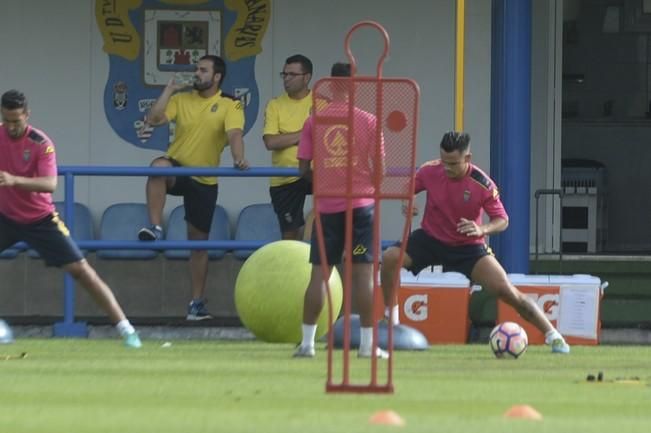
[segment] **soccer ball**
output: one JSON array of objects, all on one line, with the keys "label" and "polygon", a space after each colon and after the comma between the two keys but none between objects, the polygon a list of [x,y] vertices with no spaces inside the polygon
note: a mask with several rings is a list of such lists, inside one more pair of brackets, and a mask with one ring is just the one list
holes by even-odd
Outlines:
[{"label": "soccer ball", "polygon": [[528,345],[528,338],[525,330],[519,324],[512,322],[505,322],[498,325],[491,331],[489,340],[491,349],[497,358],[507,358],[516,359],[526,352]]}]

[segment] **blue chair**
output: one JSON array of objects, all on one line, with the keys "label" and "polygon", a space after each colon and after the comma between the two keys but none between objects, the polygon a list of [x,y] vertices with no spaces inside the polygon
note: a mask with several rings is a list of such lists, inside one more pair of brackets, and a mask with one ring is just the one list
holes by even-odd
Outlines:
[{"label": "blue chair", "polygon": [[[99,240],[138,240],[137,232],[143,227],[150,225],[149,221],[148,212],[146,205],[142,203],[118,203],[110,206],[105,210],[101,218],[99,233]],[[157,256],[158,252],[153,250],[110,249],[112,250],[97,250],[97,257],[104,259],[121,259],[126,260],[153,259]]]},{"label": "blue chair", "polygon": [[21,251],[22,250],[13,246],[8,248],[1,252],[0,253],[0,259],[12,259],[16,258]]},{"label": "blue chair", "polygon": [[[236,225],[235,240],[249,240],[268,241],[270,242],[280,240],[282,236],[279,224],[274,209],[270,203],[254,204],[247,206],[241,210]],[[233,255],[238,259],[245,260],[256,250],[252,249],[240,249],[233,251]]]},{"label": "blue chair", "polygon": [[[187,240],[187,226],[185,220],[185,213],[184,206],[180,205],[172,210],[168,219],[166,235],[166,240]],[[209,235],[209,240],[230,240],[230,224],[228,216],[225,209],[220,205],[216,205]],[[190,250],[165,250],[164,254],[167,259],[188,259],[190,255]],[[207,251],[209,258],[214,260],[223,258],[227,250],[225,249],[215,249]]]},{"label": "blue chair", "polygon": [[[87,206],[83,204],[75,202],[73,207],[74,211],[74,226],[72,230],[72,238],[77,241],[82,240],[94,240],[94,227],[91,213]],[[54,203],[57,212],[63,221],[66,222],[65,211],[65,203],[61,201]],[[40,258],[40,255],[34,249],[29,249],[27,253],[30,258]],[[86,256],[87,251],[82,249],[82,251]]]}]

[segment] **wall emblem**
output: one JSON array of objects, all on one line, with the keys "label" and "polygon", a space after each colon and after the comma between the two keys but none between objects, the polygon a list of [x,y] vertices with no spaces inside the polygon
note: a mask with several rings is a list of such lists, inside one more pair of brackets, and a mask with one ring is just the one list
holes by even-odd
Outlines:
[{"label": "wall emblem", "polygon": [[104,41],[103,49],[109,56],[109,74],[104,93],[105,114],[110,125],[121,138],[139,147],[165,150],[173,136],[173,126],[152,128],[144,124],[144,115],[171,78],[177,76],[191,81],[195,63],[202,55],[213,54],[221,56],[227,64],[227,75],[222,85],[223,92],[237,97],[242,103],[245,110],[245,133],[251,128],[257,116],[259,107],[259,93],[255,76],[255,58],[262,50],[262,42],[269,21],[271,10],[270,0],[95,0],[96,21]]}]

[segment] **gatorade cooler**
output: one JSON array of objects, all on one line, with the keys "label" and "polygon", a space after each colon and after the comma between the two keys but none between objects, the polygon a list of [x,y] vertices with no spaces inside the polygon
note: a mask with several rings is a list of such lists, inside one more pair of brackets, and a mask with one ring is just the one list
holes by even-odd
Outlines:
[{"label": "gatorade cooler", "polygon": [[[569,344],[588,345],[596,345],[599,341],[601,326],[599,315],[601,298],[607,283],[602,284],[598,277],[583,274],[566,276],[509,274],[510,281],[522,292],[533,299],[538,306],[543,310],[550,321],[565,338]],[[517,312],[501,300],[497,302],[497,322],[512,321],[519,323],[527,333],[530,344],[544,344],[544,335],[530,323],[521,318]]]},{"label": "gatorade cooler", "polygon": [[401,269],[401,282],[398,291],[399,317],[400,323],[415,328],[423,333],[430,344],[463,344],[467,342],[470,325],[468,310],[470,295],[470,287],[469,280],[462,274],[454,272],[435,272],[425,269],[415,277],[411,272]]}]

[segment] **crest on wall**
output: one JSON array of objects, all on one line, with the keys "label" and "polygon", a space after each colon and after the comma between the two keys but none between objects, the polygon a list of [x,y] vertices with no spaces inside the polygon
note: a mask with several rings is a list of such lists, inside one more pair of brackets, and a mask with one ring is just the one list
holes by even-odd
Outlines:
[{"label": "crest on wall", "polygon": [[165,150],[173,137],[174,126],[152,128],[143,122],[146,112],[156,100],[171,77],[177,75],[182,80],[191,81],[197,59],[208,54],[218,55],[226,61],[227,73],[222,86],[223,92],[238,98],[245,108],[245,133],[251,128],[259,109],[259,95],[255,74],[255,58],[262,50],[262,42],[270,16],[270,0],[96,0],[95,7],[96,20],[104,41],[103,50],[109,55],[109,73],[104,92],[104,110],[109,124],[122,139],[142,148]]}]

